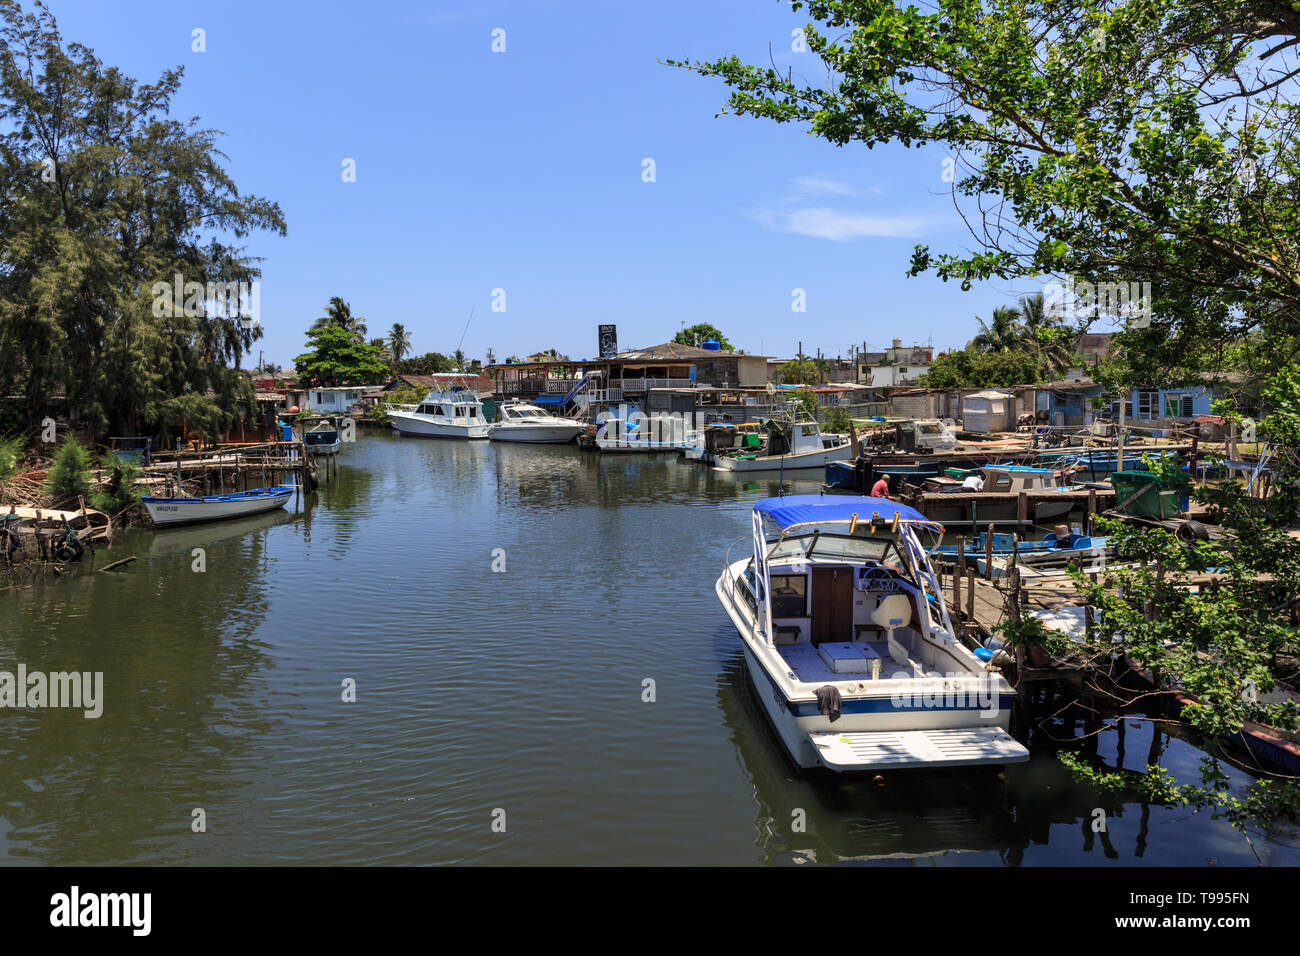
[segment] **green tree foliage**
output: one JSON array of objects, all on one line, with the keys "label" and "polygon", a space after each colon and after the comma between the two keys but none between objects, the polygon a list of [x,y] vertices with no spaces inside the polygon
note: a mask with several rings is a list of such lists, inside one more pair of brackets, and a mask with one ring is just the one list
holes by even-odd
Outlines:
[{"label": "green tree foliage", "polygon": [[431,374],[448,372],[452,371],[454,363],[450,357],[438,352],[430,352],[422,355],[393,362],[393,370],[395,374]]},{"label": "green tree foliage", "polygon": [[115,515],[138,505],[142,496],[140,483],[142,476],[139,466],[133,461],[125,461],[110,453],[102,457],[100,464],[103,474],[101,489],[91,497],[91,507],[110,515]]},{"label": "green tree foliage", "polygon": [[301,385],[330,386],[380,383],[387,380],[389,369],[378,349],[359,340],[353,332],[342,326],[325,326],[308,332],[308,351],[294,359]]},{"label": "green tree foliage", "polygon": [[[207,284],[252,282],[260,275],[253,259],[234,243],[255,230],[286,231],[280,208],[267,200],[241,194],[222,166],[217,131],[170,116],[183,71],[167,70],[155,83],[141,84],[101,62],[89,48],[62,40],[53,16],[42,6],[27,14],[16,0],[0,0],[0,197],[0,394],[21,394],[25,428],[34,429],[51,394],[63,394],[95,433],[138,434],[160,426],[168,399],[188,392],[229,413],[241,405],[239,358],[261,331],[208,301]],[[186,314],[168,314],[173,295],[159,296],[154,284],[172,283],[179,274],[183,283],[201,283],[204,295],[182,291]]]},{"label": "green tree foliage", "polygon": [[0,439],[0,483],[17,473],[21,458],[23,444],[20,437],[12,437],[7,439]]},{"label": "green tree foliage", "polygon": [[340,297],[334,296],[328,302],[325,315],[316,319],[310,331],[315,332],[330,328],[339,328],[348,331],[359,341],[365,341],[367,328],[365,318],[353,315],[349,304]]},{"label": "green tree foliage", "polygon": [[734,351],[733,346],[718,328],[708,323],[699,323],[683,329],[676,334],[671,341],[678,344],[699,347],[703,347],[703,343],[709,339],[714,339],[718,341],[723,351]]},{"label": "green tree foliage", "polygon": [[832,433],[848,433],[851,420],[848,410],[838,406],[827,409],[823,423],[827,432]]},{"label": "green tree foliage", "polygon": [[70,434],[60,445],[48,474],[45,492],[54,498],[56,504],[75,501],[79,497],[84,499],[89,495],[90,483],[89,475],[90,455]]},{"label": "green tree foliage", "polygon": [[779,375],[782,384],[797,384],[812,385],[824,382],[823,371],[816,360],[809,358],[800,358],[785,363],[781,366]]},{"label": "green tree foliage", "polygon": [[400,364],[404,356],[411,352],[411,341],[409,332],[403,324],[395,323],[390,330],[387,337],[388,350],[395,366]]},{"label": "green tree foliage", "polygon": [[917,381],[918,387],[959,388],[1004,387],[1035,383],[1041,380],[1041,372],[1033,357],[1027,353],[1007,351],[983,352],[968,348],[942,354],[936,357],[927,370]]}]

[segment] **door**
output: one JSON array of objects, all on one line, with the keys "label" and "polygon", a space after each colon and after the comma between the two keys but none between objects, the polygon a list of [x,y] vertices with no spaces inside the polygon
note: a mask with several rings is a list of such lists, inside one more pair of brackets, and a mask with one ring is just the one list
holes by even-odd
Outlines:
[{"label": "door", "polygon": [[814,568],[812,574],[813,580],[811,635],[814,647],[824,641],[835,642],[846,642],[852,640],[853,572],[851,568],[820,569]]}]

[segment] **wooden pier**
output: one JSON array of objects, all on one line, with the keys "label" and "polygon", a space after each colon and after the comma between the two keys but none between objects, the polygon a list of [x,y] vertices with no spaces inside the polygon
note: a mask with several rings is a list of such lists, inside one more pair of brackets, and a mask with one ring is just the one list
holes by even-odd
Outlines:
[{"label": "wooden pier", "polygon": [[[940,521],[946,527],[1012,527],[1019,531],[1027,531],[1039,523],[1036,519],[1038,504],[1046,502],[1069,502],[1071,512],[1082,509],[1085,534],[1090,529],[1092,516],[1112,506],[1115,496],[1114,489],[1100,487],[1069,491],[1048,490],[1005,493],[991,492],[928,492],[912,489],[901,496],[903,501],[934,520]],[[963,517],[954,518],[946,512],[954,507],[963,509]],[[1065,515],[1060,515],[1044,521],[1064,520]],[[990,511],[999,517],[989,518]]]}]

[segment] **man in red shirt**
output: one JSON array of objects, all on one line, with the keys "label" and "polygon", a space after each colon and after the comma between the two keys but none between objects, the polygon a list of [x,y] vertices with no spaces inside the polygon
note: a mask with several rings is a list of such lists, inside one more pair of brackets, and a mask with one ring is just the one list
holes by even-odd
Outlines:
[{"label": "man in red shirt", "polygon": [[889,484],[886,476],[881,476],[872,487],[870,496],[876,498],[889,498]]}]

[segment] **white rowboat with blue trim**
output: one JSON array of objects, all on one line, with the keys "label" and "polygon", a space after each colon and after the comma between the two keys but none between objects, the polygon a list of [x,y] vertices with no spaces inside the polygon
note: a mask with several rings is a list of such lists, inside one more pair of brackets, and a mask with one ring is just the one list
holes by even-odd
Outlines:
[{"label": "white rowboat with blue trim", "polygon": [[142,502],[155,526],[163,527],[223,520],[253,515],[281,508],[296,491],[293,486],[277,486],[238,493],[198,497],[172,498],[143,497]]}]

